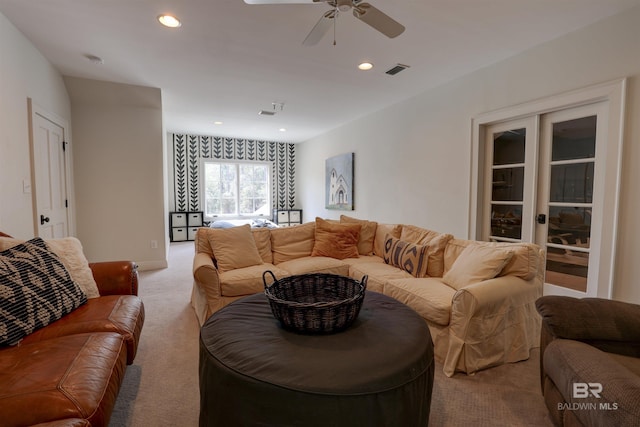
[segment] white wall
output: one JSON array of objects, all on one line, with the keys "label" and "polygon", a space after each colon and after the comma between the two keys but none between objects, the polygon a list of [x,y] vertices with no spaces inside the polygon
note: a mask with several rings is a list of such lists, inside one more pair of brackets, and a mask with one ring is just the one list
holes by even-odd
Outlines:
[{"label": "white wall", "polygon": [[47,111],[68,121],[70,120],[70,101],[62,77],[19,31],[0,13],[0,200],[0,230],[13,236],[27,239],[35,236],[32,195],[23,192],[23,180],[30,180],[30,165],[27,98],[30,98]]},{"label": "white wall", "polygon": [[387,222],[409,223],[453,234],[467,238],[470,190],[471,119],[478,114],[557,94],[622,77],[629,77],[627,84],[627,109],[617,261],[615,271],[614,298],[640,304],[640,264],[635,260],[640,252],[640,193],[637,189],[640,177],[640,82],[640,6],[631,10],[555,40],[368,116],[306,142],[298,147],[298,185],[301,204],[307,220],[317,216],[337,218],[341,212],[324,210],[324,159],[345,152],[355,152],[355,211],[345,213],[358,217]]},{"label": "white wall", "polygon": [[[167,235],[166,180],[164,174],[166,143],[162,120],[161,89],[84,79],[64,77],[72,102],[72,115],[74,167],[77,215],[77,236],[82,241],[87,258],[92,261],[104,261],[121,259],[134,260],[144,269],[166,267],[168,250]],[[153,239],[159,245],[155,249],[150,246]]]}]

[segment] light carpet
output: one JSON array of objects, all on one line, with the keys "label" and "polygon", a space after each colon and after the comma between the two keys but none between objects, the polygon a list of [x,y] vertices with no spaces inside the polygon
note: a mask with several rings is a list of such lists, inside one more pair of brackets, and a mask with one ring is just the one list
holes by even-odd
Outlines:
[{"label": "light carpet", "polygon": [[[137,356],[133,365],[128,367],[111,420],[110,427],[197,426],[199,413],[198,348],[199,326],[189,302],[192,284],[191,270],[194,251],[193,242],[183,242],[170,245],[169,269],[141,272],[139,292],[145,304],[146,317]],[[540,391],[538,353],[536,349],[529,360],[485,370],[473,375],[457,374],[448,379],[442,372],[442,366],[437,364],[431,405],[430,426],[485,426],[489,427],[552,426]]]}]

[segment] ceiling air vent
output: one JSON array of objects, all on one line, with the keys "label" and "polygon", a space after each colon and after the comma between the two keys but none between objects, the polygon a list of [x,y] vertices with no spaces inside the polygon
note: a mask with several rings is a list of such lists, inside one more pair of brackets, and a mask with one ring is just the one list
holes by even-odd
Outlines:
[{"label": "ceiling air vent", "polygon": [[386,71],[385,73],[389,75],[395,75],[404,70],[410,67],[411,66],[401,64],[397,64],[397,65]]},{"label": "ceiling air vent", "polygon": [[257,113],[260,115],[269,116],[273,116],[277,113],[274,111],[265,110],[261,110]]}]

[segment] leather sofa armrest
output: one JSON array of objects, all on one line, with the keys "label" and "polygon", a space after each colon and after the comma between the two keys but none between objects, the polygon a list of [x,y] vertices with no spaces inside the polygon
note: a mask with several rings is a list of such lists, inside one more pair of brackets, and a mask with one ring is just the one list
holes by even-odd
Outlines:
[{"label": "leather sofa armrest", "polygon": [[111,261],[109,262],[104,262],[88,263],[91,269],[101,295],[138,295],[138,267],[136,263],[132,261]]},{"label": "leather sofa armrest", "polygon": [[542,318],[543,325],[542,332],[541,351],[553,340],[559,338],[581,341],[607,352],[611,352],[624,355],[640,357],[640,305],[598,298],[577,298],[550,295],[539,298],[536,302],[536,307]]}]

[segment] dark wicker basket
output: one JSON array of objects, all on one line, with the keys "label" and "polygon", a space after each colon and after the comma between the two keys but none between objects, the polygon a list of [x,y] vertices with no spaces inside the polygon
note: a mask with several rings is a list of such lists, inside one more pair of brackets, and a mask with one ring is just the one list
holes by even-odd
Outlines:
[{"label": "dark wicker basket", "polygon": [[[327,334],[341,331],[349,327],[357,318],[363,302],[368,276],[364,276],[361,281],[344,276],[320,273],[289,276],[278,280],[271,271],[264,271],[263,278],[266,295],[269,301],[274,317],[279,320],[284,328],[300,333],[313,334]],[[267,275],[271,275],[274,281],[271,285],[267,285]]]}]

